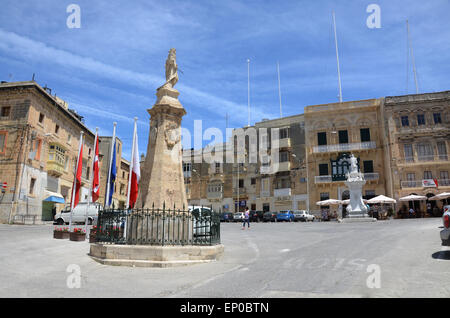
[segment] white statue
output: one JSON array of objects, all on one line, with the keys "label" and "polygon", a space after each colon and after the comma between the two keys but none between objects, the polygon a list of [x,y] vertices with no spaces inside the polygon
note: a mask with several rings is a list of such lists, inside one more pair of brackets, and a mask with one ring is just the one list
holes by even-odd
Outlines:
[{"label": "white statue", "polygon": [[350,158],[350,162],[351,166],[350,169],[350,173],[353,173],[358,172],[357,159],[353,154],[352,154]]}]

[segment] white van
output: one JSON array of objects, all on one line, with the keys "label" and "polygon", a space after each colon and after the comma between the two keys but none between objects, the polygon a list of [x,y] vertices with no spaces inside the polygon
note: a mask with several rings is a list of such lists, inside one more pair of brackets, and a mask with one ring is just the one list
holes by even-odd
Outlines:
[{"label": "white van", "polygon": [[[87,202],[80,202],[74,209],[72,216],[72,223],[85,223],[86,213],[88,214],[88,224],[92,224],[96,220],[98,216],[98,212],[103,208],[99,203],[90,203],[88,211],[88,206]],[[71,206],[67,207],[59,213],[55,215],[54,222],[59,225],[69,224],[70,220],[70,207]]]}]

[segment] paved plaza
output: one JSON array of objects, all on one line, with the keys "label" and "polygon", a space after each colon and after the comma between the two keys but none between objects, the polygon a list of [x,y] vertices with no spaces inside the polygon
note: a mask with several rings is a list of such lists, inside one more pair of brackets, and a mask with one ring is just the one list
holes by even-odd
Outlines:
[{"label": "paved plaza", "polygon": [[[250,230],[242,230],[239,223],[221,223],[222,242],[225,246],[225,253],[222,259],[213,263],[174,268],[138,268],[100,265],[88,256],[89,243],[52,239],[53,226],[49,224],[37,226],[0,225],[0,282],[0,297],[220,297],[278,297],[450,297],[450,249],[441,246],[439,233],[442,222],[440,218],[379,221],[375,223],[359,223],[341,224],[334,222],[292,223],[252,223]],[[69,288],[71,275],[74,267],[81,270],[80,288]],[[375,272],[380,273],[377,277],[378,286],[368,283]]]}]

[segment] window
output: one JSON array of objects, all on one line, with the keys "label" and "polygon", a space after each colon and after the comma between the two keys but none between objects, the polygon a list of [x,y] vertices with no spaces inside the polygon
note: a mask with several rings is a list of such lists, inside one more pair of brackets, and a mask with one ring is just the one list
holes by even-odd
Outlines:
[{"label": "window", "polygon": [[446,145],[444,141],[439,141],[438,143],[437,141],[437,146],[438,150],[439,160],[448,160],[447,152],[446,147]]},{"label": "window", "polygon": [[339,144],[344,144],[348,143],[348,131],[346,130],[341,130],[338,132],[339,136]]},{"label": "window", "polygon": [[71,134],[68,134],[67,141],[68,144],[72,143],[71,142],[71,136],[72,138]]},{"label": "window", "polygon": [[5,131],[0,131],[0,154],[5,154],[6,150],[7,134],[9,134]]},{"label": "window", "polygon": [[289,128],[281,128],[279,131],[279,139],[282,139],[289,138]]},{"label": "window", "polygon": [[324,176],[329,175],[328,170],[328,164],[319,164],[319,174],[320,176]]},{"label": "window", "polygon": [[414,187],[416,186],[416,182],[415,179],[416,181],[415,173],[407,173],[407,182],[408,180],[407,186],[410,187]]},{"label": "window", "polygon": [[323,192],[325,193],[320,193],[320,201],[327,200],[329,199],[329,193],[327,192]]},{"label": "window", "polygon": [[43,124],[44,118],[45,117],[43,113],[40,113],[39,116],[39,123]]},{"label": "window", "polygon": [[317,133],[318,139],[318,143],[319,147],[321,145],[327,145],[327,139],[326,132],[319,132],[320,133]]},{"label": "window", "polygon": [[417,144],[417,155],[419,160],[422,161],[430,161],[434,160],[434,154],[433,147],[431,143],[419,143],[421,144]]},{"label": "window", "polygon": [[122,178],[125,179],[125,171],[123,171],[122,174]]},{"label": "window", "polygon": [[251,185],[255,185],[256,183],[256,178],[251,178]]},{"label": "window", "polygon": [[31,178],[30,183],[29,189],[29,193],[31,196],[34,192],[34,188],[36,180],[35,178]]},{"label": "window", "polygon": [[244,188],[244,179],[239,179],[239,188]]},{"label": "window", "polygon": [[59,130],[59,125],[55,125],[55,134],[58,134]]},{"label": "window", "polygon": [[307,179],[303,177],[300,178],[300,183],[306,183],[307,181]]},{"label": "window", "polygon": [[215,163],[215,171],[216,173],[220,173],[221,169],[221,164],[219,163]]},{"label": "window", "polygon": [[368,200],[376,196],[375,191],[376,190],[365,190],[365,199]]},{"label": "window", "polygon": [[374,172],[373,167],[373,161],[371,160],[367,160],[369,161],[363,161],[364,174],[365,173],[372,173]]},{"label": "window", "polygon": [[10,115],[11,107],[7,106],[9,107],[2,107],[1,110],[1,117],[9,117]]},{"label": "window", "polygon": [[438,182],[439,186],[450,186],[449,172],[447,171],[440,171],[440,178]]},{"label": "window", "polygon": [[417,117],[417,121],[418,125],[425,125],[425,115],[423,114],[418,114]]},{"label": "window", "polygon": [[441,114],[439,113],[433,113],[433,117],[435,125],[436,124],[440,124],[442,123]]},{"label": "window", "polygon": [[401,121],[402,127],[406,127],[409,126],[409,120],[408,116],[401,116]]},{"label": "window", "polygon": [[57,163],[62,166],[65,166],[66,164],[66,158],[65,154],[66,150],[57,144],[50,144],[49,149],[48,159],[49,161],[53,161]]},{"label": "window", "polygon": [[404,144],[404,157],[406,162],[413,162],[414,160],[413,149],[411,144]]},{"label": "window", "polygon": [[424,171],[424,178],[422,179],[433,179],[432,174],[432,172],[430,171]]},{"label": "window", "polygon": [[31,141],[31,147],[29,153],[29,159],[36,160],[40,160],[40,155],[41,151],[42,141],[41,139],[36,139]]},{"label": "window", "polygon": [[280,162],[285,162],[289,161],[289,153],[285,151],[284,152],[280,152],[279,154]]},{"label": "window", "polygon": [[368,128],[364,128],[360,129],[360,134],[361,142],[369,142],[370,140],[370,129]]},{"label": "window", "polygon": [[281,178],[276,181],[276,189],[281,189],[290,188],[290,178],[288,177],[284,178]]}]

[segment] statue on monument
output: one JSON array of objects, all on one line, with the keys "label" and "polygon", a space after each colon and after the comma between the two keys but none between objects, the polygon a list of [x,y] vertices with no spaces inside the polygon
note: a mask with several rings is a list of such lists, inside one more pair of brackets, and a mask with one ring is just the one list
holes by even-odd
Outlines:
[{"label": "statue on monument", "polygon": [[166,79],[166,83],[162,86],[166,86],[169,85],[173,88],[178,81],[178,76],[177,69],[178,69],[176,61],[176,49],[172,48],[169,52],[165,67],[166,67],[165,71]]},{"label": "statue on monument", "polygon": [[357,159],[353,154],[351,154],[350,159],[350,173],[353,173],[358,172]]}]

